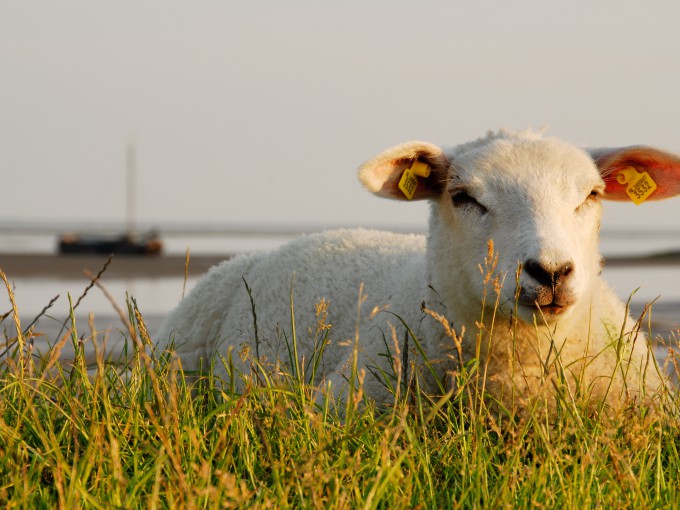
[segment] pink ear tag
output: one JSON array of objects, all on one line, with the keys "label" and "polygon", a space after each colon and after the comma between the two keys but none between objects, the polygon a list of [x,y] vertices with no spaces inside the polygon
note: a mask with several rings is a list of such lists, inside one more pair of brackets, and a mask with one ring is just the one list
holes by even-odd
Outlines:
[{"label": "pink ear tag", "polygon": [[626,192],[633,202],[638,205],[645,201],[657,188],[656,184],[649,174],[646,172],[639,173],[634,167],[628,167],[617,174],[617,181],[621,184],[627,184]]},{"label": "pink ear tag", "polygon": [[430,175],[430,167],[425,163],[417,161],[414,161],[410,168],[405,169],[399,182],[398,187],[409,200],[413,199],[418,183],[417,175],[426,178]]}]

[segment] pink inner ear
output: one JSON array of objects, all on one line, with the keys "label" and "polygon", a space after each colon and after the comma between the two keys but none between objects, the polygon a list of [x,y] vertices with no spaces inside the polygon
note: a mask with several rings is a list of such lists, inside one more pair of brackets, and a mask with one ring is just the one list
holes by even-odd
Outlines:
[{"label": "pink inner ear", "polygon": [[630,199],[626,193],[626,185],[622,185],[617,181],[616,174],[619,172],[616,172],[610,176],[604,177],[605,186],[605,198],[609,200],[616,200],[621,201]]},{"label": "pink inner ear", "polygon": [[404,170],[412,165],[414,161],[419,160],[425,162],[431,166],[432,172],[428,178],[421,177],[417,177],[418,183],[412,200],[414,201],[432,198],[441,192],[442,181],[441,170],[435,161],[422,156],[415,159],[397,159],[391,162],[391,166],[393,170],[382,186],[382,190],[381,195],[389,197],[394,199],[407,201],[408,199],[399,188],[399,184]]},{"label": "pink inner ear", "polygon": [[378,196],[399,200],[408,200],[398,186],[404,170],[409,167],[417,160],[427,163],[431,169],[431,174],[428,178],[420,177],[412,200],[419,200],[432,198],[438,195],[442,190],[447,177],[450,164],[448,158],[439,147],[425,142],[416,142],[408,143],[389,149],[361,166],[359,170],[359,178],[367,189]]},{"label": "pink inner ear", "polygon": [[659,200],[669,198],[680,194],[680,157],[654,148],[641,146],[636,146],[618,149],[612,149],[599,154],[595,159],[606,185],[605,198],[612,200],[630,200],[626,192],[627,185],[620,184],[617,179],[618,174],[626,168],[633,167],[639,172],[647,172],[657,185],[657,189],[649,196],[647,200]]}]

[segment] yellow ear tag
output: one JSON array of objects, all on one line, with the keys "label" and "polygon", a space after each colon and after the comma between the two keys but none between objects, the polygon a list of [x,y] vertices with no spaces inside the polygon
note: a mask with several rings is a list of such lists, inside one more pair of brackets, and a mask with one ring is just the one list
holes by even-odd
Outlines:
[{"label": "yellow ear tag", "polygon": [[418,184],[418,180],[416,176],[420,176],[425,178],[430,175],[430,167],[425,163],[417,161],[414,161],[410,168],[405,169],[398,185],[399,188],[410,201],[413,198]]},{"label": "yellow ear tag", "polygon": [[628,167],[620,172],[617,176],[617,181],[621,184],[627,184],[626,192],[633,202],[637,205],[641,204],[644,201],[656,190],[657,186],[655,182],[647,172],[639,173],[634,167]]}]

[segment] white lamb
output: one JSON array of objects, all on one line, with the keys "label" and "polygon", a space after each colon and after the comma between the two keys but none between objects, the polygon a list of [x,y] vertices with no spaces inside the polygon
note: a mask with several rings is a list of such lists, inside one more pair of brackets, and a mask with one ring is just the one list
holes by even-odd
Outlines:
[{"label": "white lamb", "polygon": [[[329,340],[316,379],[341,396],[349,375],[354,342],[358,343],[358,368],[365,371],[364,393],[379,402],[390,402],[394,358],[406,347],[404,321],[421,344],[440,381],[450,381],[446,374],[458,369],[458,350],[442,324],[423,310],[432,309],[445,316],[458,334],[467,329],[461,343],[464,363],[477,357],[486,373],[486,391],[506,403],[511,395],[520,401],[554,391],[555,373],[562,371],[569,392],[615,404],[624,398],[653,393],[662,385],[643,334],[637,334],[623,304],[600,277],[601,263],[598,245],[602,199],[630,200],[624,181],[632,193],[637,169],[658,186],[648,199],[663,199],[680,193],[680,157],[643,146],[585,151],[536,133],[501,131],[446,151],[430,143],[410,142],[388,150],[361,166],[358,177],[367,189],[380,197],[407,200],[398,184],[405,170],[416,162],[425,163],[432,173],[419,179],[413,199],[430,199],[431,211],[428,237],[363,230],[341,230],[303,236],[271,252],[243,255],[212,268],[165,321],[157,337],[163,343],[172,341],[186,371],[207,367],[217,353],[225,359],[231,350],[235,370],[249,375],[256,356],[267,363],[280,362],[291,370],[292,327],[290,298],[293,294],[299,366],[308,366],[316,347],[308,330],[316,324],[315,307],[323,297],[328,304]],[[490,239],[498,258],[494,274],[506,279],[498,295],[479,269],[488,253]],[[224,361],[217,363],[218,374],[228,379]],[[408,345],[411,360],[416,359],[413,339]],[[654,186],[648,180],[636,186]]]}]

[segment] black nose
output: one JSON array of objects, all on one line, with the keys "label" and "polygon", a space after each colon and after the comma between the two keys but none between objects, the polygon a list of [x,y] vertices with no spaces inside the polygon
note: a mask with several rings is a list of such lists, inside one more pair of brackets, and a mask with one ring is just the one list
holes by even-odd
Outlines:
[{"label": "black nose", "polygon": [[573,263],[569,262],[553,267],[548,267],[533,259],[528,259],[523,266],[524,270],[541,285],[552,287],[556,287],[566,279],[573,271]]}]

